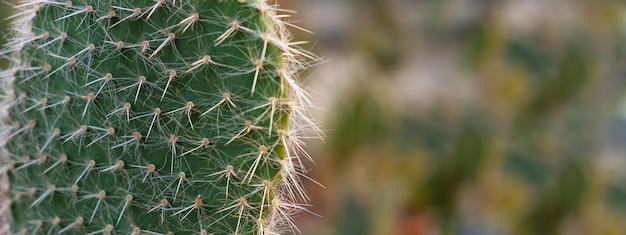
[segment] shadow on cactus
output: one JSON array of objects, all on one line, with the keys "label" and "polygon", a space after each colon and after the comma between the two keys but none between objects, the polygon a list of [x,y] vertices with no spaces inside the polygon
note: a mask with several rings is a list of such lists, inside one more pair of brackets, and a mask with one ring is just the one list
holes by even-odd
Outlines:
[{"label": "shadow on cactus", "polygon": [[307,113],[308,102],[305,89],[297,82],[297,73],[319,59],[291,42],[280,8],[260,0],[219,0],[51,1],[30,0],[19,3],[11,42],[0,52],[13,58],[11,69],[2,72],[7,94],[3,104],[8,111],[3,131],[5,150],[4,169],[9,177],[13,234],[273,234],[297,230],[290,221],[293,214],[301,210],[308,199],[299,182],[305,173],[300,156],[308,157],[300,147],[300,139],[317,130]]}]

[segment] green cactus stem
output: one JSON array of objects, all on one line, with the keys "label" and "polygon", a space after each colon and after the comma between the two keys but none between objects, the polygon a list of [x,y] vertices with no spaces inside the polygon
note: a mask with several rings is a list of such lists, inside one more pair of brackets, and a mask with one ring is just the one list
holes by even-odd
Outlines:
[{"label": "green cactus stem", "polygon": [[11,231],[15,234],[272,234],[296,231],[291,218],[308,200],[300,181],[304,176],[301,157],[309,158],[300,148],[302,138],[317,130],[305,109],[310,105],[305,89],[298,82],[297,73],[319,59],[296,45],[300,42],[292,42],[280,8],[263,0],[79,0],[75,1],[25,0],[15,7],[20,11],[14,17],[12,39],[0,53],[12,60],[12,66],[1,74],[4,87],[3,164],[10,184]]}]

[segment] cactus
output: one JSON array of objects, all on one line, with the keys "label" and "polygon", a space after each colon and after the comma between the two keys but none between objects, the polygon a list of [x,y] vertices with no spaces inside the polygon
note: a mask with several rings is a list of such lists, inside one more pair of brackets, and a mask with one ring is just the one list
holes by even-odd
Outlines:
[{"label": "cactus", "polygon": [[91,1],[24,0],[15,7],[20,10],[14,17],[12,39],[0,53],[12,59],[12,66],[1,74],[5,89],[3,103],[3,170],[8,175],[10,188],[11,232],[17,234],[272,234],[298,231],[291,219],[308,200],[299,179],[306,178],[300,157],[310,158],[301,149],[302,138],[318,130],[308,116],[307,108],[310,104],[306,90],[298,82],[297,73],[319,59],[292,42],[281,9],[262,0],[110,0]]}]

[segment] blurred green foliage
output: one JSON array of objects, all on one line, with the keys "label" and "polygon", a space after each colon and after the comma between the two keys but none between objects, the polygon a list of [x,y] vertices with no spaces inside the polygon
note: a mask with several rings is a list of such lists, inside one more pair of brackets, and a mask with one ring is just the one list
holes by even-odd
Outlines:
[{"label": "blurred green foliage", "polygon": [[[552,3],[533,1],[540,7],[558,7],[543,12],[545,21],[531,19],[537,15],[527,15],[531,27],[520,29],[512,27],[508,16],[515,1],[469,1],[479,8],[473,16],[462,21],[450,20],[450,14],[465,10],[458,1],[418,1],[412,6],[400,1],[368,1],[372,7],[358,7],[368,16],[366,26],[358,27],[350,36],[359,46],[347,48],[345,52],[372,62],[361,67],[369,77],[355,79],[356,85],[341,94],[330,118],[327,144],[314,155],[324,156],[314,172],[329,188],[325,200],[335,207],[323,208],[330,234],[389,234],[408,235],[431,234],[626,234],[626,229],[622,222],[626,215],[626,188],[612,169],[626,166],[622,156],[607,142],[624,140],[611,140],[607,130],[613,128],[625,93],[623,39],[624,32],[619,11],[626,9],[623,4],[613,1]],[[418,87],[420,79],[435,79],[444,88],[425,105],[410,94],[396,94],[404,90],[401,75],[412,72],[406,79],[415,82],[415,93],[426,91]],[[449,64],[440,64],[444,70],[459,71],[454,78],[423,77],[419,73],[420,64],[441,55],[449,55]],[[416,5],[425,8],[414,11],[438,15],[427,20],[407,21],[408,16],[393,11]],[[380,34],[386,34],[388,46],[375,46]],[[581,18],[568,18],[563,9],[568,9]],[[408,100],[397,100],[405,95]]]}]

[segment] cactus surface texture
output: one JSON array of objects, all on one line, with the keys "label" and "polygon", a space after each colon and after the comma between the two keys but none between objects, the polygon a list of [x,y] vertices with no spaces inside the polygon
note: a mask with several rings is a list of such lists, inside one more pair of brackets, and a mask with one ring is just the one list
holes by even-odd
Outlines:
[{"label": "cactus surface texture", "polygon": [[308,200],[299,180],[305,177],[300,157],[309,158],[300,147],[305,135],[315,135],[316,126],[307,116],[308,101],[306,91],[297,81],[297,73],[319,59],[298,47],[299,42],[291,42],[282,10],[276,5],[260,0],[25,0],[17,4],[18,13],[14,17],[12,39],[0,53],[12,60],[12,66],[1,73],[3,85],[3,169],[10,181],[11,234],[274,234],[298,232],[291,220]]}]

